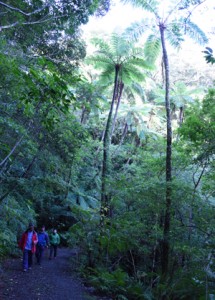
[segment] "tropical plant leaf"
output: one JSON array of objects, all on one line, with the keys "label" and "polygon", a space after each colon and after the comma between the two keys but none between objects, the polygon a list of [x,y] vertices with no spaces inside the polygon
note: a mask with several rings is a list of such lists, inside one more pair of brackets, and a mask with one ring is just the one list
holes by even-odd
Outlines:
[{"label": "tropical plant leaf", "polygon": [[160,36],[157,34],[150,34],[147,39],[144,45],[144,53],[146,60],[150,62],[150,63],[154,63],[159,55],[161,50],[161,45]]},{"label": "tropical plant leaf", "polygon": [[150,12],[156,15],[157,17],[158,13],[158,9],[159,1],[153,0],[122,0],[123,3],[130,3],[135,7],[142,8],[149,12]]},{"label": "tropical plant leaf", "polygon": [[189,20],[186,19],[184,23],[184,27],[185,33],[186,34],[190,37],[195,41],[201,45],[203,45],[207,43],[208,41],[208,39],[204,32],[194,23]]},{"label": "tropical plant leaf", "polygon": [[181,29],[181,23],[175,21],[169,24],[168,24],[166,32],[167,38],[171,45],[175,48],[180,48],[181,44],[184,40],[183,35]]}]

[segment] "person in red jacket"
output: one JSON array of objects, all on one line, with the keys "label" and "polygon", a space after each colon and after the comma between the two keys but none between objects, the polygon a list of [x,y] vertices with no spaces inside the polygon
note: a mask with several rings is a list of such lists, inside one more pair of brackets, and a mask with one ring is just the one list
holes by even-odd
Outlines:
[{"label": "person in red jacket", "polygon": [[22,249],[23,253],[23,271],[25,272],[30,269],[31,269],[33,261],[33,253],[37,252],[36,251],[36,245],[38,241],[38,239],[36,231],[35,232],[33,223],[29,223],[29,226],[27,230],[23,233],[20,241],[19,242],[19,247]]}]

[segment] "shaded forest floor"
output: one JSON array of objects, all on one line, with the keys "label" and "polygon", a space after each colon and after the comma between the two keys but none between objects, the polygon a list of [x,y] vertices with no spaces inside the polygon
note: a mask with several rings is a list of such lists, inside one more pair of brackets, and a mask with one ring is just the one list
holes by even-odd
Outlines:
[{"label": "shaded forest floor", "polygon": [[76,278],[74,271],[74,262],[72,263],[70,259],[74,254],[71,249],[65,248],[60,248],[57,259],[48,260],[48,250],[45,251],[43,260],[41,266],[34,264],[32,269],[26,272],[22,272],[22,262],[21,258],[15,258],[6,260],[3,265],[2,272],[0,275],[0,300],[19,300],[23,299],[40,300],[84,300],[105,299],[88,294],[88,289],[86,289],[80,280]]}]

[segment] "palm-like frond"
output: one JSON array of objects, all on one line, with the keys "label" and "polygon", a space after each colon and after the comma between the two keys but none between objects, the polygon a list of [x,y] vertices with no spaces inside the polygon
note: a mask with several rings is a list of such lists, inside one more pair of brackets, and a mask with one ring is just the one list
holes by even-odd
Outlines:
[{"label": "palm-like frond", "polygon": [[181,42],[184,40],[183,35],[181,30],[182,26],[183,25],[179,22],[173,21],[175,22],[170,23],[167,28],[166,33],[167,38],[170,44],[175,48],[180,48]]},{"label": "palm-like frond", "polygon": [[113,33],[111,36],[111,43],[110,48],[115,55],[115,56],[119,61],[122,57],[126,57],[128,54],[131,48],[130,42],[129,44],[128,41],[123,35],[118,35],[120,34]]},{"label": "palm-like frond", "polygon": [[160,104],[164,105],[165,103],[165,90],[162,88],[157,87],[157,88],[153,90],[153,102],[157,103],[155,104]]},{"label": "palm-like frond", "polygon": [[187,104],[194,102],[194,97],[199,94],[202,93],[203,89],[200,88],[196,89],[189,89],[185,83],[178,81],[180,82],[175,82],[171,92],[171,100],[175,105],[177,107],[182,107]]},{"label": "palm-like frond", "polygon": [[138,67],[142,69],[146,69],[151,70],[153,69],[153,65],[147,61],[141,58],[136,57],[132,57],[128,60],[128,64],[131,65]]},{"label": "palm-like frond", "polygon": [[160,36],[155,34],[150,34],[147,39],[144,45],[144,53],[146,60],[150,62],[150,63],[154,63],[159,55],[161,50],[161,45]]},{"label": "palm-like frond", "polygon": [[106,68],[103,69],[100,75],[101,77],[106,78],[109,80],[111,80],[111,78],[113,83],[114,73],[115,75],[115,70],[114,65],[107,65]]},{"label": "palm-like frond", "polygon": [[138,83],[137,82],[133,82],[131,85],[127,86],[125,86],[124,92],[125,96],[128,101],[129,102],[134,104],[135,102],[135,98],[137,94],[143,102],[146,102],[146,96],[145,91],[142,86]]},{"label": "palm-like frond", "polygon": [[125,33],[128,38],[132,41],[137,41],[140,37],[141,36],[149,29],[147,25],[146,26],[145,22],[141,21],[142,22],[134,22],[126,29]]},{"label": "palm-like frond", "polygon": [[[185,83],[178,81],[180,82],[175,82],[171,89],[170,93],[171,103],[175,103],[173,104],[177,107],[181,107],[194,101],[194,97],[202,92],[202,89],[198,88],[199,89],[189,89]],[[158,88],[154,90],[154,99],[153,101],[158,104],[165,104],[165,90],[161,88]]]},{"label": "palm-like frond", "polygon": [[145,76],[144,72],[135,66],[131,64],[127,63],[123,68],[122,77],[122,81],[126,84],[127,84],[131,81],[141,82],[145,80]]},{"label": "palm-like frond", "polygon": [[147,101],[146,98],[145,89],[139,84],[134,82],[131,86],[132,89],[134,93],[138,95],[138,97],[139,95],[141,99],[145,101],[143,102]]},{"label": "palm-like frond", "polygon": [[155,0],[122,0],[122,2],[126,4],[126,3],[130,3],[135,7],[142,8],[149,12],[153,13],[157,18],[158,14],[158,9],[159,1]]},{"label": "palm-like frond", "polygon": [[195,41],[202,45],[206,44],[208,41],[208,39],[204,32],[194,23],[189,20],[186,20],[185,25],[185,33]]},{"label": "palm-like frond", "polygon": [[95,68],[100,69],[100,68],[104,68],[104,66],[107,66],[114,63],[109,59],[109,57],[99,54],[97,55],[88,56],[85,60],[86,63],[89,64],[93,64]]},{"label": "palm-like frond", "polygon": [[209,47],[206,47],[204,51],[201,51],[206,55],[204,56],[207,63],[215,64],[213,63],[215,63],[215,59],[213,54],[213,50]]},{"label": "palm-like frond", "polygon": [[91,39],[90,42],[101,50],[106,51],[104,52],[110,53],[110,45],[103,39],[97,38],[99,37],[95,37]]}]

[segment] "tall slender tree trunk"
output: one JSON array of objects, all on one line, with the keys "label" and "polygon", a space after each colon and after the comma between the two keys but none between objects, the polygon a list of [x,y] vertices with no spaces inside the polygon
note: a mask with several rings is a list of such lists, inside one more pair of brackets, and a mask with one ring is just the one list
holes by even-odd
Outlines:
[{"label": "tall slender tree trunk", "polygon": [[180,107],[179,114],[179,126],[181,127],[183,123],[184,119],[184,111],[183,107]]},{"label": "tall slender tree trunk", "polygon": [[118,85],[118,93],[117,97],[118,96],[116,100],[117,100],[117,103],[115,112],[113,120],[112,128],[111,132],[111,136],[110,138],[111,140],[114,131],[117,117],[118,113],[119,106],[121,101],[121,98],[124,86],[124,83],[121,81]]},{"label": "tall slender tree trunk", "polygon": [[86,107],[84,106],[83,106],[81,114],[81,120],[80,121],[82,125],[84,122],[85,115],[86,111]]},{"label": "tall slender tree trunk", "polygon": [[171,182],[172,180],[172,135],[171,112],[170,108],[169,89],[169,65],[167,51],[165,41],[165,24],[161,23],[160,22],[159,27],[160,32],[163,54],[164,67],[165,75],[165,101],[166,115],[167,133],[166,156],[166,201],[164,219],[163,232],[162,251],[161,264],[163,276],[164,275],[168,274],[169,260],[170,244],[169,237],[171,222],[171,214],[172,192]]},{"label": "tall slender tree trunk", "polygon": [[106,218],[109,214],[109,208],[110,210],[107,192],[107,186],[108,176],[110,172],[110,156],[111,128],[113,111],[115,98],[116,98],[117,89],[117,85],[120,67],[121,66],[117,64],[116,66],[115,64],[115,72],[114,87],[111,105],[109,112],[104,135],[103,146],[103,157],[102,176],[101,197],[100,221],[101,226],[105,225],[104,224],[105,216]]}]

